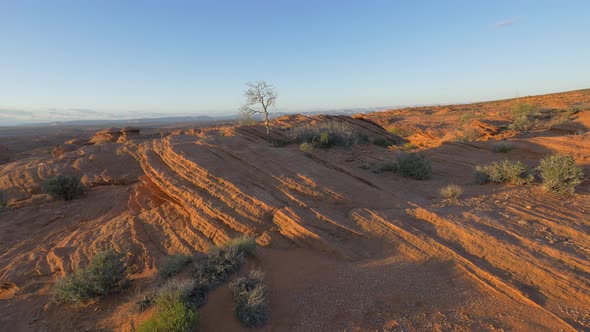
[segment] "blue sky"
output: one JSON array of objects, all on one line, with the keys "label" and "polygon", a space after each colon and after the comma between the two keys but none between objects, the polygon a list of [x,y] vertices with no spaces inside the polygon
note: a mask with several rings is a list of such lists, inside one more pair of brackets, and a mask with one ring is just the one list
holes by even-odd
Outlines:
[{"label": "blue sky", "polygon": [[590,1],[318,1],[124,1],[58,1],[0,0],[0,122],[9,116],[25,118],[98,117],[110,114],[115,117],[139,117],[152,114],[235,114],[243,98],[244,83],[264,79],[279,89],[278,110],[289,111],[478,101],[584,88],[590,88]]}]

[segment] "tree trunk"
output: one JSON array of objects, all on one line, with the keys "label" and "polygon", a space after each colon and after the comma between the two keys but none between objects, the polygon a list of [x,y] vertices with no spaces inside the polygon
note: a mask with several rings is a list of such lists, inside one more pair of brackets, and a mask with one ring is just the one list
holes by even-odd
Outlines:
[{"label": "tree trunk", "polygon": [[265,116],[265,124],[267,136],[270,142],[271,139],[270,134],[270,122],[268,116],[268,112],[266,111],[264,112]]}]

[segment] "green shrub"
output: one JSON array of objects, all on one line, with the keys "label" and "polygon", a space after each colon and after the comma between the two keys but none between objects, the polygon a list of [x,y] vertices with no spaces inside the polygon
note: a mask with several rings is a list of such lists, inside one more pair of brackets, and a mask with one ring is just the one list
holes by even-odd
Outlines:
[{"label": "green shrub", "polygon": [[291,129],[291,135],[294,140],[300,143],[307,142],[322,148],[329,148],[335,146],[350,146],[357,143],[359,135],[349,123],[343,121],[331,120],[325,120],[316,124],[307,124],[296,126]]},{"label": "green shrub", "polygon": [[532,123],[531,118],[535,116],[536,110],[536,106],[523,102],[519,102],[514,105],[512,109],[513,118],[513,122],[510,129],[521,130],[527,130],[531,127]]},{"label": "green shrub", "polygon": [[226,281],[230,274],[238,270],[245,257],[252,256],[255,254],[256,244],[252,238],[242,236],[236,239],[228,241],[224,246],[218,247],[213,247],[208,254],[206,258],[198,267],[194,276],[198,282],[210,288],[216,287]]},{"label": "green shrub", "polygon": [[193,326],[198,320],[198,315],[194,308],[183,301],[181,290],[180,290],[159,295],[155,300],[157,307],[155,314],[137,328],[137,332],[182,332],[191,331]]},{"label": "green shrub", "polygon": [[192,261],[192,257],[187,255],[177,255],[171,256],[166,258],[161,266],[158,270],[161,277],[166,278],[170,277],[176,274]]},{"label": "green shrub", "polygon": [[291,142],[291,140],[287,138],[277,138],[272,141],[273,146],[277,147],[281,147],[289,145]]},{"label": "green shrub", "polygon": [[419,180],[429,179],[431,175],[431,163],[424,155],[415,153],[410,153],[402,155],[398,158],[397,167],[398,172],[403,176],[408,177],[412,177]]},{"label": "green shrub", "polygon": [[43,192],[44,192],[50,195],[55,199],[71,200],[83,194],[83,188],[78,178],[74,176],[70,177],[68,176],[58,175],[60,176],[53,177],[46,180],[43,186]]},{"label": "green shrub", "polygon": [[412,150],[417,148],[418,147],[414,144],[410,142],[408,142],[403,145],[403,149],[407,151]]},{"label": "green shrub", "polygon": [[262,326],[268,321],[269,315],[269,309],[267,301],[267,292],[263,280],[263,273],[258,270],[252,272],[246,277],[240,278],[230,284],[235,304],[234,309],[237,317],[243,326],[248,327],[258,327]]},{"label": "green shrub", "polygon": [[185,303],[193,307],[199,307],[205,302],[208,289],[208,287],[195,280],[187,279],[180,280],[168,280],[158,291],[156,298],[156,303],[160,299],[165,298],[178,297]]},{"label": "green shrub", "polygon": [[397,164],[393,162],[388,162],[383,164],[378,168],[378,172],[397,172],[397,168],[398,168]]},{"label": "green shrub", "polygon": [[387,146],[393,145],[387,139],[381,136],[380,136],[373,138],[373,144],[384,147],[389,147]]},{"label": "green shrub", "polygon": [[93,299],[110,293],[122,287],[126,282],[126,266],[123,261],[123,255],[112,249],[108,249],[95,255],[88,266],[70,275],[58,280],[55,287],[55,298],[57,302],[78,302]]},{"label": "green shrub", "polygon": [[238,253],[242,254],[246,257],[250,257],[255,255],[256,250],[257,246],[255,239],[245,235],[243,235],[236,238],[230,240],[225,243],[224,247],[227,249],[236,248]]},{"label": "green shrub", "polygon": [[446,199],[457,199],[462,195],[463,191],[462,187],[458,185],[454,184],[450,184],[446,186],[442,188],[441,188],[439,192],[442,197]]},{"label": "green shrub", "polygon": [[575,193],[575,187],[583,181],[584,175],[583,171],[580,167],[576,165],[573,157],[556,154],[547,156],[541,160],[540,164],[537,169],[540,171],[540,175],[543,181],[543,187],[549,190],[566,195],[571,195]]},{"label": "green shrub", "polygon": [[413,134],[412,130],[408,129],[404,129],[399,127],[390,127],[388,130],[388,132],[394,135],[402,137],[407,137],[412,135]]},{"label": "green shrub", "polygon": [[492,149],[494,152],[499,153],[506,153],[512,150],[513,148],[513,144],[509,142],[503,141],[499,142],[497,142],[493,144]]},{"label": "green shrub", "polygon": [[502,183],[508,182],[517,185],[524,185],[533,182],[534,178],[525,165],[519,161],[514,161],[507,160],[500,162],[494,162],[484,166],[476,165],[475,180],[477,184],[484,184],[489,182]]},{"label": "green shrub", "polygon": [[313,144],[308,142],[302,142],[299,147],[302,152],[306,154],[311,154],[313,150]]}]

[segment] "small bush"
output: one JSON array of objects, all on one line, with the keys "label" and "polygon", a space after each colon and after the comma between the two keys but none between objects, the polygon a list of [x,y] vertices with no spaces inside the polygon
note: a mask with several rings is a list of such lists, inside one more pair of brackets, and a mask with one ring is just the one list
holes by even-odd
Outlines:
[{"label": "small bush", "polygon": [[488,165],[482,166],[476,166],[475,178],[475,182],[479,184],[484,184],[489,182],[502,183],[508,182],[517,185],[524,185],[533,182],[534,178],[525,165],[519,161],[515,161],[506,160],[501,162],[494,162]]},{"label": "small bush", "polygon": [[57,302],[77,302],[84,301],[100,297],[120,288],[126,283],[126,267],[123,261],[123,255],[112,249],[108,249],[95,255],[88,266],[76,272],[70,276],[59,279],[55,287],[55,298]]},{"label": "small bush", "polygon": [[407,151],[412,150],[417,148],[418,147],[414,144],[410,142],[408,142],[403,145],[403,149]]},{"label": "small bush", "polygon": [[569,116],[571,116],[576,114],[580,112],[581,110],[581,108],[579,107],[572,107],[567,110],[568,117]]},{"label": "small bush", "polygon": [[238,252],[246,257],[254,256],[257,246],[255,239],[251,237],[245,236],[247,235],[242,235],[242,236],[232,239],[226,242],[224,246],[227,249],[235,248]]},{"label": "small bush", "polygon": [[454,184],[450,184],[440,189],[440,194],[443,198],[448,199],[457,199],[462,195],[463,191],[462,187],[458,185]]},{"label": "small bush", "polygon": [[392,162],[388,162],[383,164],[378,168],[378,172],[397,172],[397,168],[398,168],[397,164]]},{"label": "small bush", "polygon": [[194,307],[199,307],[205,302],[208,289],[206,286],[194,280],[186,279],[181,280],[168,280],[159,290],[156,299],[156,303],[160,299],[164,298],[179,297],[182,301],[182,302]]},{"label": "small bush", "polygon": [[162,265],[158,270],[161,277],[166,278],[170,277],[176,274],[192,261],[192,257],[187,255],[177,255],[171,256],[166,258]]},{"label": "small bush", "polygon": [[182,332],[191,331],[193,326],[198,320],[198,315],[193,307],[192,307],[182,299],[182,290],[171,291],[160,295],[154,300],[157,305],[157,310],[155,314],[137,328],[137,332]]},{"label": "small bush", "polygon": [[62,199],[68,201],[73,199],[83,194],[83,188],[78,178],[74,176],[71,177],[60,175],[59,176],[53,177],[46,180],[43,186],[43,192],[44,192],[50,195],[55,199]]},{"label": "small bush", "polygon": [[388,146],[392,145],[387,139],[381,136],[380,136],[373,138],[373,144],[384,147],[388,147]]},{"label": "small bush", "polygon": [[397,169],[399,173],[403,176],[408,177],[412,177],[419,180],[429,179],[431,175],[431,163],[424,155],[415,153],[410,153],[400,156],[397,163]]},{"label": "small bush", "polygon": [[549,190],[566,195],[571,195],[575,193],[575,187],[583,181],[584,175],[583,170],[575,164],[573,157],[555,154],[557,155],[550,155],[542,159],[537,169],[540,171],[540,175],[543,181],[543,187]]},{"label": "small bush", "polygon": [[358,141],[358,134],[350,124],[343,121],[331,120],[327,120],[314,124],[308,124],[296,126],[291,129],[291,135],[294,140],[300,143],[307,142],[322,148],[329,148],[335,146],[350,146],[354,144]]},{"label": "small bush", "polygon": [[388,132],[394,135],[402,137],[407,137],[412,135],[413,134],[412,130],[408,129],[404,129],[399,127],[390,127],[388,130]]},{"label": "small bush", "polygon": [[302,152],[306,154],[311,154],[313,150],[313,144],[308,142],[302,142],[299,147]]},{"label": "small bush", "polygon": [[230,284],[234,300],[235,305],[234,309],[237,317],[243,326],[248,327],[259,327],[263,325],[268,321],[269,315],[269,309],[267,301],[267,292],[263,282],[263,273],[258,270],[252,272],[246,277],[240,278]]},{"label": "small bush", "polygon": [[226,281],[230,274],[238,270],[245,257],[255,255],[256,244],[254,239],[243,236],[233,240],[228,241],[223,247],[213,247],[208,254],[206,259],[200,264],[195,273],[195,280],[209,288],[213,288]]},{"label": "small bush", "polygon": [[535,106],[527,103],[519,102],[514,105],[512,109],[513,118],[513,122],[510,129],[521,130],[527,130],[531,127],[532,123],[531,118],[535,116],[536,110]]},{"label": "small bush", "polygon": [[272,141],[273,146],[277,147],[281,147],[289,145],[291,142],[291,140],[287,138],[277,138]]},{"label": "small bush", "polygon": [[509,142],[503,141],[499,142],[497,142],[493,144],[492,149],[494,152],[499,153],[506,153],[512,150],[513,148],[513,144]]}]

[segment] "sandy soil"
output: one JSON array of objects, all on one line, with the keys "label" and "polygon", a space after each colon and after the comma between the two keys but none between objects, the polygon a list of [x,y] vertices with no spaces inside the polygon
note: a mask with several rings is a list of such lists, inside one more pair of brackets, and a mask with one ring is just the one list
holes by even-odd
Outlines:
[{"label": "sandy soil", "polygon": [[[253,235],[264,248],[241,269],[241,275],[258,266],[264,270],[270,291],[271,320],[263,331],[504,331],[508,330],[555,331],[590,330],[590,89],[559,94],[522,98],[541,109],[534,127],[525,134],[510,130],[512,100],[473,104],[394,110],[350,117],[284,116],[273,121],[273,139],[288,137],[291,126],[328,118],[348,122],[370,139],[383,137],[396,145],[387,148],[371,144],[357,144],[350,148],[315,149],[310,156],[301,152],[296,144],[277,147],[266,142],[262,126],[231,126],[170,130],[156,135],[118,136],[110,142],[106,135],[59,141],[60,151],[14,158],[10,149],[0,149],[9,155],[0,167],[0,189],[8,199],[8,207],[0,213],[0,331],[133,330],[149,313],[139,314],[132,309],[136,294],[158,287],[157,267],[167,254],[200,253],[239,234]],[[520,160],[533,168],[544,155],[555,152],[572,155],[588,176],[574,196],[565,198],[542,190],[540,186],[478,185],[473,182],[474,165],[505,159]],[[130,288],[83,306],[57,305],[51,301],[51,287],[56,279],[86,264],[93,253],[112,245],[126,252],[132,267]],[[200,311],[199,331],[242,330],[233,313],[230,289],[225,285],[213,291]],[[403,152],[408,141],[432,161],[433,177],[423,182],[388,172],[374,171]],[[87,189],[84,197],[70,202],[54,201],[40,192],[45,178],[64,173],[79,175]],[[466,191],[459,202],[442,202],[437,191],[449,182],[461,185]],[[515,148],[506,154],[491,152],[494,141],[509,139]],[[566,113],[572,106],[581,108],[577,114]],[[456,139],[465,135],[475,138],[469,142]]]}]

